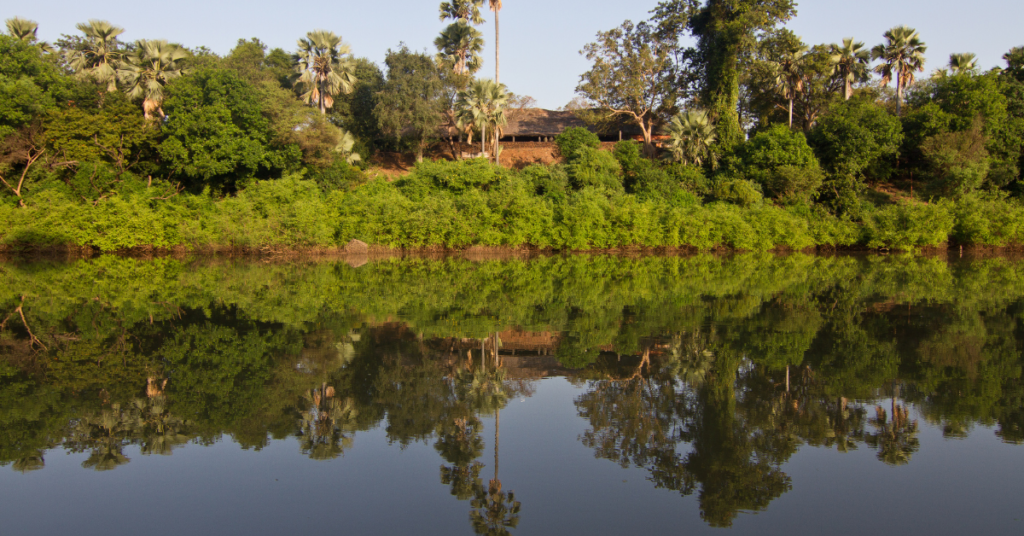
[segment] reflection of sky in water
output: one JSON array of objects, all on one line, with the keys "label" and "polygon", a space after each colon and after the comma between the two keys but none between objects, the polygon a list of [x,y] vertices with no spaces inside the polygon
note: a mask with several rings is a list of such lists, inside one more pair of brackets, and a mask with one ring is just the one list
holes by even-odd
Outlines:
[{"label": "reflection of sky in water", "polygon": [[[354,444],[338,459],[316,462],[301,454],[297,438],[274,441],[260,451],[242,450],[228,438],[208,447],[191,444],[175,449],[172,456],[141,456],[137,446],[124,449],[131,462],[112,471],[96,472],[80,467],[87,455],[48,451],[45,469],[22,474],[6,468],[0,471],[0,514],[4,534],[297,534],[471,534],[468,501],[457,501],[439,480],[440,457],[431,442],[415,442],[403,449],[387,443],[384,429],[380,426],[355,434]],[[915,534],[1019,534],[1024,528],[1020,499],[1024,494],[1024,459],[1019,446],[1001,443],[991,428],[976,425],[965,440],[943,440],[941,430],[912,411],[920,426],[920,448],[909,465],[894,467],[878,462],[875,450],[862,445],[848,454],[804,445],[782,467],[792,479],[792,488],[755,515],[739,514],[729,534],[860,534],[876,532]],[[583,391],[560,377],[535,382],[536,394],[501,411],[500,474],[504,490],[513,490],[522,507],[517,534],[692,534],[721,532],[700,520],[696,494],[681,498],[677,492],[655,488],[647,479],[648,471],[599,459],[577,439],[588,428],[573,402]],[[486,465],[481,474],[485,482],[492,476],[494,417],[484,417],[482,435],[487,445],[479,460]]]}]

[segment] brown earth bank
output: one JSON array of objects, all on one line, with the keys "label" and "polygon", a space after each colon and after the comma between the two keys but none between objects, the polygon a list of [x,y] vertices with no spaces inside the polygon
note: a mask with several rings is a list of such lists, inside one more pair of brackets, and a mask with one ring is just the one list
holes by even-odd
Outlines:
[{"label": "brown earth bank", "polygon": [[[548,165],[564,162],[554,142],[527,141],[505,142],[500,143],[502,148],[501,165],[507,168],[521,169],[529,165],[538,164]],[[365,171],[370,177],[383,176],[390,180],[408,174],[415,165],[415,157],[409,153],[382,152],[375,155],[370,161],[370,167]],[[446,141],[434,145],[424,152],[424,159],[439,160],[454,160],[451,147]],[[462,154],[478,154],[481,149],[479,144],[453,142],[454,150],[461,158]],[[614,150],[615,142],[601,142],[599,149],[609,151]]]},{"label": "brown earth bank", "polygon": [[[626,258],[637,258],[647,256],[694,256],[702,253],[722,257],[745,253],[746,251],[722,247],[702,252],[696,248],[650,247],[630,247],[580,250],[560,250],[547,248],[495,246],[473,246],[461,248],[438,246],[411,248],[392,248],[374,245],[353,249],[350,244],[343,247],[249,248],[228,247],[203,249],[139,247],[104,253],[97,248],[69,246],[0,245],[0,262],[34,260],[78,260],[110,255],[139,259],[166,258],[193,260],[198,258],[219,259],[245,259],[257,261],[281,261],[292,262],[336,260],[357,266],[373,261],[399,258],[422,259],[436,259],[463,258],[471,261],[516,260],[561,255],[616,256]],[[916,248],[914,255],[952,259],[960,258],[969,259],[994,258],[1024,259],[1024,247],[1017,245],[1004,247],[940,245]],[[811,247],[797,251],[787,248],[774,248],[766,252],[776,255],[786,255],[796,253],[820,255],[890,255],[903,253],[897,250],[873,249],[862,247]]]}]

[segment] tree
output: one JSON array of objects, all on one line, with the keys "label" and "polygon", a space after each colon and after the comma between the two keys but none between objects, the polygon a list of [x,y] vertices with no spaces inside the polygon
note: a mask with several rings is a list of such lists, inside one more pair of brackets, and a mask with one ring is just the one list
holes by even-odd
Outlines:
[{"label": "tree", "polygon": [[500,11],[502,8],[502,0],[489,0],[489,4],[490,10],[494,12],[495,16],[495,57],[496,61],[495,68],[495,82],[500,84],[500,38],[499,15]]},{"label": "tree", "polygon": [[323,30],[316,30],[308,33],[306,37],[298,41],[299,50],[294,57],[296,65],[295,86],[304,102],[318,107],[322,114],[326,115],[326,111],[333,106],[335,96],[352,92],[356,80],[354,74],[355,65],[351,57],[349,46],[342,43],[341,37],[331,32]]},{"label": "tree", "polygon": [[125,56],[117,72],[120,82],[126,86],[124,90],[131,100],[143,99],[144,117],[152,120],[154,111],[162,118],[166,117],[162,108],[164,97],[164,86],[169,82],[183,75],[184,71],[179,63],[188,56],[188,51],[179,45],[163,40],[141,40],[136,42],[135,49]]},{"label": "tree", "polygon": [[833,64],[832,75],[843,80],[844,90],[844,99],[849,100],[853,92],[853,83],[865,80],[867,76],[868,67],[871,57],[870,51],[866,49],[863,42],[855,42],[853,38],[844,38],[842,45],[832,44],[830,48],[831,54],[830,58]]},{"label": "tree", "polygon": [[397,139],[406,139],[412,144],[417,162],[422,161],[424,149],[437,137],[440,120],[444,111],[442,99],[443,82],[437,67],[431,58],[424,54],[412,52],[404,44],[396,51],[389,50],[385,59],[388,73],[382,88],[377,94],[377,101],[374,109],[381,131]]},{"label": "tree", "polygon": [[499,127],[506,124],[505,109],[508,99],[508,93],[504,85],[495,82],[488,79],[476,80],[467,90],[459,93],[456,109],[463,124],[471,124],[481,129],[481,151],[486,153],[485,146],[489,126],[493,125],[493,150],[495,162],[499,163],[498,147],[499,133]]},{"label": "tree", "polygon": [[466,23],[459,21],[450,25],[435,39],[434,43],[438,50],[438,60],[441,65],[449,69],[457,76],[469,76],[478,71],[482,65],[482,61],[479,55],[484,46],[484,42],[479,31]]},{"label": "tree", "polygon": [[1003,72],[1020,82],[1024,82],[1024,47],[1015,47],[1001,57],[1007,62],[1007,67]]},{"label": "tree", "polygon": [[77,75],[90,78],[97,82],[106,86],[108,92],[113,92],[117,90],[117,70],[123,56],[122,48],[117,37],[124,32],[123,28],[114,26],[106,21],[92,19],[87,23],[79,23],[75,27],[85,34],[85,40],[82,47],[66,51],[66,60],[69,66]]},{"label": "tree", "polygon": [[17,17],[6,20],[6,24],[8,35],[24,42],[38,46],[44,52],[53,52],[53,48],[47,42],[37,42],[37,36],[38,24],[37,22]]},{"label": "tree", "polygon": [[711,148],[716,139],[715,126],[712,124],[708,112],[701,110],[692,110],[673,117],[666,130],[669,139],[665,146],[671,159],[678,162],[689,163],[698,166],[703,165],[706,159],[714,157]]},{"label": "tree", "polygon": [[484,0],[453,0],[450,2],[444,2],[440,4],[440,20],[442,21],[450,19],[476,25],[481,24],[485,22],[480,13]]},{"label": "tree", "polygon": [[977,72],[977,58],[975,53],[955,53],[950,55],[949,64],[950,73],[954,75],[961,74],[971,74]]},{"label": "tree", "polygon": [[804,83],[803,63],[809,49],[807,46],[801,46],[786,54],[778,61],[774,65],[776,88],[789,103],[788,112],[788,124],[791,129],[793,125],[793,102],[797,94],[803,91]]},{"label": "tree", "polygon": [[645,22],[634,26],[631,21],[626,21],[618,28],[597,34],[597,42],[586,45],[581,53],[593,63],[591,69],[580,77],[576,92],[599,106],[607,116],[624,116],[639,126],[643,134],[646,151],[651,152],[652,133],[658,114],[675,105],[676,89],[672,57],[674,45],[658,37]]},{"label": "tree", "polygon": [[923,71],[925,60],[924,56],[927,46],[921,41],[917,31],[906,26],[897,26],[883,33],[886,42],[875,46],[872,50],[872,59],[879,59],[883,62],[873,70],[881,76],[881,85],[886,87],[894,78],[897,83],[897,93],[896,112],[900,116],[905,89],[915,81],[914,71]]},{"label": "tree", "polygon": [[702,76],[699,82],[701,106],[707,109],[718,126],[719,143],[730,148],[745,138],[739,120],[738,109],[740,86],[740,58],[756,48],[756,34],[769,31],[796,14],[793,0],[708,0],[703,6],[699,0],[663,0],[654,11],[654,20],[659,26],[658,34],[664,38],[680,39],[685,30],[698,39],[697,47],[687,52]]},{"label": "tree", "polygon": [[236,180],[256,176],[265,176],[294,164],[298,159],[298,148],[293,146],[272,147],[273,135],[270,123],[263,113],[263,101],[258,90],[239,76],[235,71],[227,69],[205,69],[191,76],[177,80],[168,87],[167,107],[171,117],[162,127],[164,138],[157,150],[171,170],[192,179],[190,186],[197,190],[208,185],[228,191],[236,189]]}]

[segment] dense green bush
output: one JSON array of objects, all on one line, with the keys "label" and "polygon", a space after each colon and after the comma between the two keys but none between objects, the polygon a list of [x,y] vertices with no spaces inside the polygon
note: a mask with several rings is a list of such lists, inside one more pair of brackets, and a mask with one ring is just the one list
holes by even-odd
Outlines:
[{"label": "dense green bush", "polygon": [[784,125],[774,125],[757,134],[737,150],[737,159],[732,160],[729,172],[759,184],[766,196],[784,201],[795,200],[809,200],[814,196],[823,179],[823,175],[817,160],[803,133],[789,129]]},{"label": "dense green bush", "polygon": [[566,167],[572,186],[577,189],[588,187],[602,187],[617,191],[623,190],[623,185],[620,164],[612,153],[589,147],[583,147],[577,151]]},{"label": "dense green bush", "polygon": [[1024,208],[1019,201],[1010,201],[998,196],[983,196],[973,195],[964,197],[956,203],[954,210],[955,224],[949,240],[954,244],[993,246],[1024,245]]},{"label": "dense green bush", "polygon": [[578,153],[585,148],[590,148],[597,149],[600,145],[600,140],[597,135],[582,127],[573,127],[565,130],[555,138],[555,142],[559,149],[561,156],[568,161],[575,159]]},{"label": "dense green bush", "polygon": [[946,242],[954,226],[954,216],[949,204],[944,203],[936,204],[900,203],[876,210],[864,216],[861,242],[871,248],[910,249],[927,246],[938,246]]},{"label": "dense green bush", "polygon": [[761,203],[763,198],[760,185],[754,182],[748,180],[723,177],[716,181],[713,188],[713,195],[717,200],[732,203],[746,207],[757,205]]},{"label": "dense green bush", "polygon": [[808,140],[825,170],[832,175],[843,175],[861,178],[865,176],[873,180],[883,180],[889,177],[894,159],[903,140],[901,121],[874,102],[857,98],[835,104],[809,133]]}]

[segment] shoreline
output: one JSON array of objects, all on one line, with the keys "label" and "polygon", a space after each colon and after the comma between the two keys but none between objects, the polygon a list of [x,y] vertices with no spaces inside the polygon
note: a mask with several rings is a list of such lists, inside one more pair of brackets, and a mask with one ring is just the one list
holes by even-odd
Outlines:
[{"label": "shoreline", "polygon": [[337,260],[354,262],[393,259],[440,259],[463,258],[471,261],[522,260],[543,257],[574,255],[593,256],[614,256],[627,258],[650,257],[688,257],[700,255],[725,256],[755,253],[764,253],[780,256],[795,254],[827,256],[836,255],[855,255],[886,256],[896,254],[908,254],[927,257],[961,257],[978,258],[999,257],[1024,258],[1024,245],[996,246],[969,245],[965,246],[941,244],[937,246],[925,246],[909,249],[870,248],[862,246],[814,246],[797,250],[785,247],[778,247],[765,250],[747,250],[722,246],[704,250],[693,247],[658,247],[632,246],[613,248],[567,249],[475,245],[466,247],[431,246],[407,248],[394,248],[376,245],[354,250],[348,247],[268,247],[260,248],[226,247],[189,249],[185,247],[161,248],[147,246],[108,251],[93,246],[39,246],[26,244],[10,245],[0,245],[0,262],[15,260],[76,260],[112,256],[140,259],[172,258],[181,260],[201,258],[220,259],[279,260]]}]

